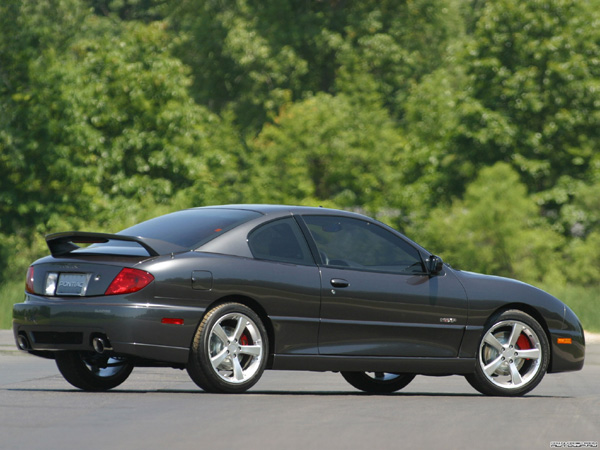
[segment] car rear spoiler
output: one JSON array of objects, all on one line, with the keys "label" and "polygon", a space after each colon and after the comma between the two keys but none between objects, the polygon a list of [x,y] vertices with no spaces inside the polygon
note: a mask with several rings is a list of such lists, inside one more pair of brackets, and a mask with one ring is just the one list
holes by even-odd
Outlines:
[{"label": "car rear spoiler", "polygon": [[117,241],[134,242],[138,244],[146,250],[150,256],[155,256],[188,250],[175,244],[155,239],[115,234],[88,232],[70,231],[50,234],[45,237],[48,246],[53,257],[55,257],[67,255],[73,251],[82,248],[76,243],[83,244],[106,243],[110,241]]}]

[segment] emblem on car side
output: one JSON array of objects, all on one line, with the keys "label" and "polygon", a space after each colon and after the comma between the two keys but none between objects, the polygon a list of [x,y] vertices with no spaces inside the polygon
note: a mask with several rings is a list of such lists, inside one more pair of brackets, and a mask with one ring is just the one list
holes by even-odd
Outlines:
[{"label": "emblem on car side", "polygon": [[440,322],[443,323],[450,324],[458,322],[456,318],[448,317],[442,317],[444,318],[440,318]]}]

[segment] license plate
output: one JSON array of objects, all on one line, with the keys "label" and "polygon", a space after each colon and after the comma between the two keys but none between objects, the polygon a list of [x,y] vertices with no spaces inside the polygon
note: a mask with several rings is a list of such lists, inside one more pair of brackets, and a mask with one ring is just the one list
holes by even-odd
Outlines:
[{"label": "license plate", "polygon": [[56,295],[77,296],[81,296],[85,295],[91,274],[73,273],[59,273]]}]

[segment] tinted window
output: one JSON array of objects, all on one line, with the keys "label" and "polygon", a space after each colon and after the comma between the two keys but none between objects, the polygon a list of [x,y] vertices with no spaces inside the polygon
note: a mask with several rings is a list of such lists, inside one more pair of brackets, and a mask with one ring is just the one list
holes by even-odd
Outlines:
[{"label": "tinted window", "polygon": [[379,225],[358,219],[330,216],[303,216],[305,221],[315,241],[324,264],[329,266],[354,268],[359,269],[386,272],[424,272],[419,252],[402,239]]},{"label": "tinted window", "polygon": [[252,253],[255,258],[260,259],[297,264],[310,265],[314,264],[309,249],[303,236],[297,224],[293,218],[286,218],[271,222],[256,229],[251,232],[248,239],[249,246]]},{"label": "tinted window", "polygon": [[154,218],[123,230],[116,234],[138,236],[166,241],[188,249],[194,249],[223,233],[262,214],[252,211],[228,209],[209,209],[193,209],[180,211]]}]

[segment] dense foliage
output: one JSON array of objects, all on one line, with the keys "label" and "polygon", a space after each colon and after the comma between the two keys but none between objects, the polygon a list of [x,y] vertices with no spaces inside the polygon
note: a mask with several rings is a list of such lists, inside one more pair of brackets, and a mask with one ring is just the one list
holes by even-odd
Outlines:
[{"label": "dense foliage", "polygon": [[184,207],[237,202],[263,202],[333,206],[367,212],[399,228],[457,267],[515,277],[531,282],[594,288],[600,280],[600,91],[600,0],[498,0],[491,2],[448,0],[181,0],[7,0],[0,3],[0,290],[21,280],[28,262],[45,253],[43,234],[68,229],[116,231],[145,218]]}]

